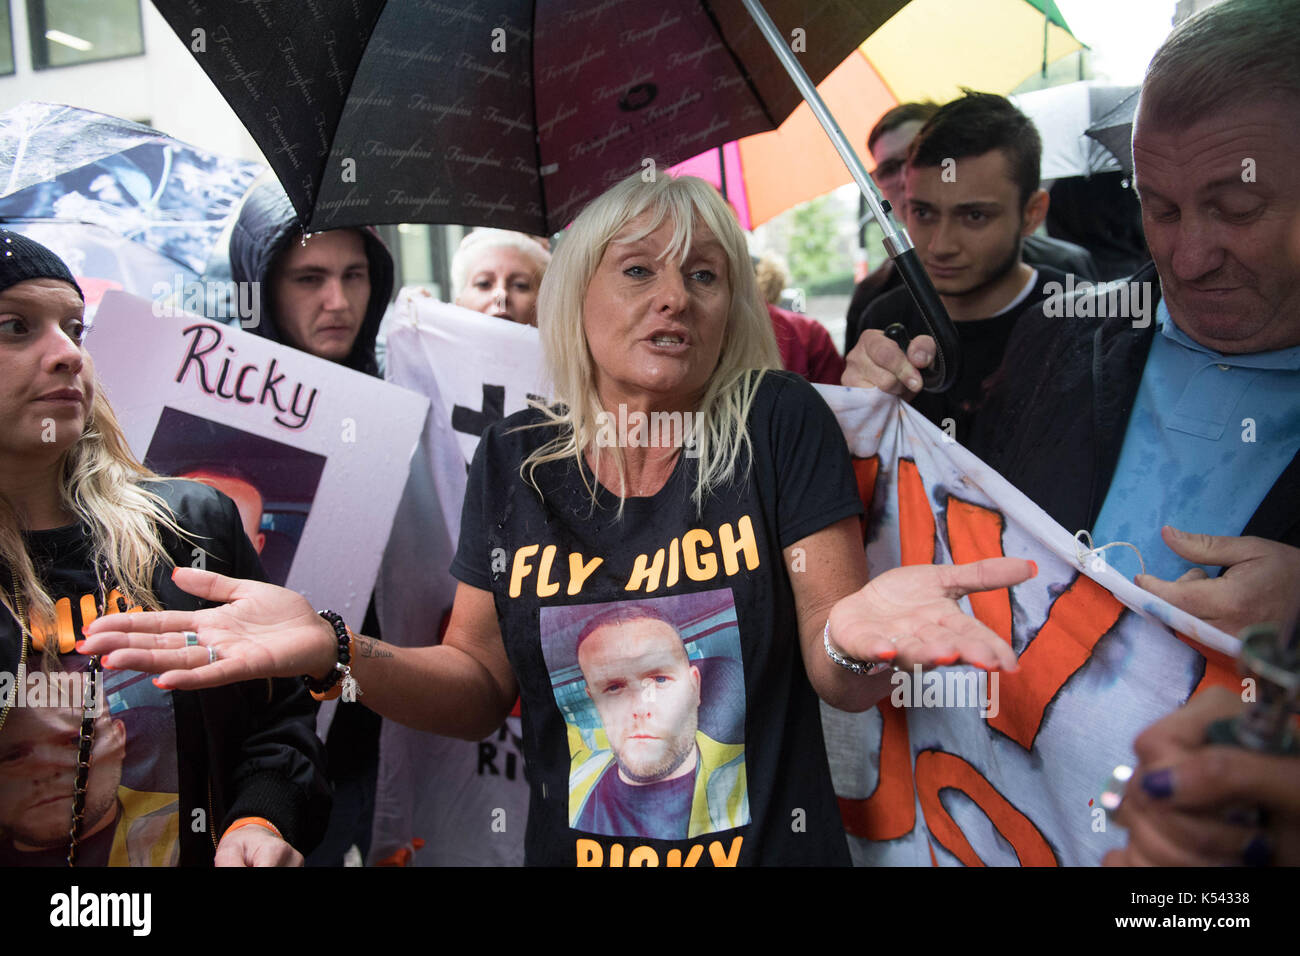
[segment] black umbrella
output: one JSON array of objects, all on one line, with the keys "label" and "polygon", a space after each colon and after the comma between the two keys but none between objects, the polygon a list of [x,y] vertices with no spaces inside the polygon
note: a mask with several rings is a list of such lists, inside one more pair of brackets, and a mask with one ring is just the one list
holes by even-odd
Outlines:
[{"label": "black umbrella", "polygon": [[1134,169],[1132,155],[1132,129],[1139,98],[1140,89],[1126,97],[1104,116],[1094,123],[1086,130],[1086,134],[1106,148],[1119,162],[1120,167],[1126,174],[1132,176]]},{"label": "black umbrella", "polygon": [[[802,99],[740,1],[644,3],[639,0],[480,0],[469,4],[421,0],[351,0],[232,4],[201,0],[154,0],[158,8],[253,135],[310,231],[392,222],[454,222],[549,234],[565,226],[591,197],[650,162],[673,164],[720,143],[776,127]],[[906,0],[768,0],[767,9],[809,76],[820,82]]]},{"label": "black umbrella", "polygon": [[454,222],[549,234],[564,227],[591,198],[638,169],[645,174],[724,142],[778,126],[803,96],[848,165],[885,234],[885,245],[938,345],[935,360],[923,375],[928,390],[945,390],[957,377],[957,333],[911,245],[813,87],[907,0],[769,0],[767,10],[756,0],[668,0],[654,4],[630,0],[486,0],[453,8],[435,0],[337,0],[327,9],[317,0],[293,7],[258,3],[213,9],[209,0],[154,0],[258,142],[309,231],[391,222]]}]

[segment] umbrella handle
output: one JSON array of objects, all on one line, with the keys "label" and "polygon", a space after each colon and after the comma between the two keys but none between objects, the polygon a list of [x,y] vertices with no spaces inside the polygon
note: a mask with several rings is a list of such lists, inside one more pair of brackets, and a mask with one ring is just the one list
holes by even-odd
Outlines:
[{"label": "umbrella handle", "polygon": [[[960,346],[956,330],[914,249],[909,249],[892,259],[920,312],[923,328],[918,334],[929,334],[936,342],[935,358],[929,367],[920,371],[926,392],[944,392],[954,384],[960,371]],[[890,338],[897,342],[905,354],[913,334],[898,322],[884,332]],[[935,321],[937,315],[943,321]]]},{"label": "umbrella handle", "polygon": [[889,207],[803,69],[758,0],[741,0],[744,6],[828,136],[853,177],[884,234],[884,245],[921,313],[924,330],[935,338],[936,356],[931,368],[922,372],[925,391],[943,392],[955,382],[959,358],[959,343],[954,326],[932,282],[921,266],[907,231],[893,220]]}]

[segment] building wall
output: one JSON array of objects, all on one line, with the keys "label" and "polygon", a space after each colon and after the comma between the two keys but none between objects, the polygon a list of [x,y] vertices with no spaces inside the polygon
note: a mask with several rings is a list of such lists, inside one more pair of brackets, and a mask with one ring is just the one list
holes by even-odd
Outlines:
[{"label": "building wall", "polygon": [[[204,72],[195,56],[148,0],[140,2],[144,55],[41,70],[33,70],[26,0],[0,0],[9,6],[12,22],[15,74],[0,78],[0,112],[30,99],[85,108],[147,124],[182,141],[215,152],[266,163],[264,155]],[[398,282],[417,283],[443,292],[449,268],[449,246],[453,251],[462,231],[457,227],[416,225],[382,230],[398,264]],[[451,234],[443,240],[439,237],[450,228]]]},{"label": "building wall", "polygon": [[0,78],[0,110],[6,110],[22,102],[34,100],[71,105],[147,123],[165,133],[209,150],[261,162],[265,159],[232,110],[210,82],[191,53],[147,0],[141,4],[144,55],[41,70],[32,70],[26,4],[23,0],[2,0],[10,6],[16,74]]}]

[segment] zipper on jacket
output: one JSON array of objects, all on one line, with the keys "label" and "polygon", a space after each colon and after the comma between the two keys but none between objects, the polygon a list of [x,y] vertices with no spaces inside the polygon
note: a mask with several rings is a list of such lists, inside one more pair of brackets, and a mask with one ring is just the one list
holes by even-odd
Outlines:
[{"label": "zipper on jacket", "polygon": [[[20,595],[16,583],[12,591],[15,610],[18,616],[20,649],[20,657],[12,693],[16,703],[18,693],[23,692],[26,678],[27,640],[27,625]],[[0,711],[0,730],[4,725],[12,704],[6,704]]]},{"label": "zipper on jacket", "polygon": [[214,803],[212,789],[212,782],[210,773],[207,780],[208,806],[208,830],[214,850],[214,854],[218,847],[218,842],[215,831],[216,823],[214,812]]}]

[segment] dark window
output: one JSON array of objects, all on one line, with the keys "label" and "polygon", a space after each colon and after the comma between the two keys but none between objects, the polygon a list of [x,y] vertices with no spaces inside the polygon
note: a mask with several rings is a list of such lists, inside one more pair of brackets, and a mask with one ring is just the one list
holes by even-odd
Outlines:
[{"label": "dark window", "polygon": [[12,75],[15,71],[15,66],[13,52],[11,14],[8,0],[0,0],[0,75]]},{"label": "dark window", "polygon": [[144,50],[141,15],[139,0],[27,0],[28,18],[33,68],[37,70],[142,54]]}]

